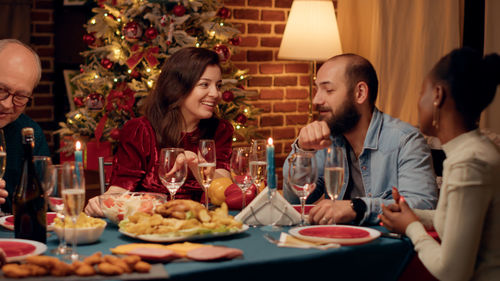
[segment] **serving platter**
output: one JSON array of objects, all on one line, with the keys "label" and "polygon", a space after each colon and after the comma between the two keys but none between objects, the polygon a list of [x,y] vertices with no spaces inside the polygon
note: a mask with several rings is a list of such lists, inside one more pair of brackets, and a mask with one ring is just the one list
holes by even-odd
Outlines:
[{"label": "serving platter", "polygon": [[8,263],[13,262],[23,261],[26,257],[36,255],[42,254],[47,250],[47,246],[41,242],[23,239],[0,239],[0,248],[5,252],[6,256],[6,260]]}]

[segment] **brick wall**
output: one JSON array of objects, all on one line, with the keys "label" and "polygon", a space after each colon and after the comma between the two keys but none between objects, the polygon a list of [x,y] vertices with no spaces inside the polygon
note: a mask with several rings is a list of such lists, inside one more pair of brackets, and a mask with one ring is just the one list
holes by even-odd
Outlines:
[{"label": "brick wall", "polygon": [[226,0],[223,5],[232,10],[230,22],[240,29],[242,40],[239,53],[233,55],[232,59],[239,68],[249,68],[252,78],[247,85],[248,89],[257,90],[259,94],[258,98],[250,103],[263,110],[255,125],[259,126],[259,132],[265,137],[271,137],[275,140],[276,156],[276,165],[280,183],[282,182],[282,165],[291,148],[291,144],[298,134],[300,128],[307,124],[309,103],[308,99],[310,72],[309,63],[300,61],[289,61],[279,60],[277,56],[289,11],[293,0]]},{"label": "brick wall", "polygon": [[54,74],[54,6],[53,0],[33,0],[31,15],[31,45],[40,57],[42,65],[42,77],[40,83],[35,89],[33,95],[33,99],[31,103],[26,109],[26,114],[32,118],[40,124],[44,130],[49,147],[53,148],[53,143],[52,132],[47,129],[54,119],[54,101],[53,96]]}]

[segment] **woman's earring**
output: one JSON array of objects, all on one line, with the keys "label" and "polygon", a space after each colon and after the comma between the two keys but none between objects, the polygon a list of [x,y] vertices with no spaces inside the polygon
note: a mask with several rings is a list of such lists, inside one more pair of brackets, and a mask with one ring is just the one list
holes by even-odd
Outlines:
[{"label": "woman's earring", "polygon": [[434,103],[433,115],[432,126],[436,128],[437,129],[439,129],[439,110],[437,102]]}]

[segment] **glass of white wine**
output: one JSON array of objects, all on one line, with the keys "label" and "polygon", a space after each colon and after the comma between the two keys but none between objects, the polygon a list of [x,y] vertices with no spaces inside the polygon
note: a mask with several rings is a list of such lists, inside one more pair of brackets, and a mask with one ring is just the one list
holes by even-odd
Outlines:
[{"label": "glass of white wine", "polygon": [[[341,192],[342,187],[344,180],[344,155],[343,151],[341,147],[328,147],[327,152],[326,159],[324,169],[324,176],[326,191],[331,200],[333,201],[337,200]],[[335,224],[335,221],[332,222]]]},{"label": "glass of white wine", "polygon": [[202,139],[199,141],[198,154],[198,168],[202,183],[202,186],[204,190],[205,198],[205,207],[208,209],[209,200],[208,195],[208,189],[214,177],[216,168],[216,149],[214,140],[206,139]]},{"label": "glass of white wine", "polygon": [[184,149],[180,148],[162,148],[160,154],[160,164],[158,172],[159,173],[159,177],[162,183],[168,190],[171,196],[172,200],[175,200],[175,195],[177,191],[184,183],[186,179],[187,175],[187,164],[185,158]]},{"label": "glass of white wine", "polygon": [[65,215],[70,218],[74,228],[73,232],[71,252],[68,257],[72,261],[80,260],[81,256],[77,253],[76,246],[76,225],[77,219],[81,212],[82,212],[85,199],[85,183],[83,166],[81,162],[65,162],[63,166],[61,185],[60,187],[63,200]]},{"label": "glass of white wine", "polygon": [[267,175],[266,147],[267,143],[265,139],[253,139],[251,144],[250,151],[250,171],[253,182],[260,191],[261,185],[265,183]]}]

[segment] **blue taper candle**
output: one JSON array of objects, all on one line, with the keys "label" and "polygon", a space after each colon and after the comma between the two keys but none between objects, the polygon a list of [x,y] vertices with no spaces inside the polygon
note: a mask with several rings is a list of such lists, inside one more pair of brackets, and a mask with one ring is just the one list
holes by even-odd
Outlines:
[{"label": "blue taper candle", "polygon": [[273,140],[274,139],[270,138],[268,140],[268,144],[266,148],[267,168],[267,178],[268,188],[271,189],[276,189],[275,165],[274,156],[274,149]]}]

